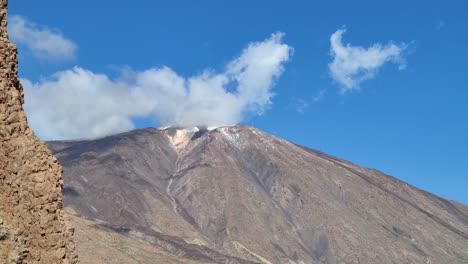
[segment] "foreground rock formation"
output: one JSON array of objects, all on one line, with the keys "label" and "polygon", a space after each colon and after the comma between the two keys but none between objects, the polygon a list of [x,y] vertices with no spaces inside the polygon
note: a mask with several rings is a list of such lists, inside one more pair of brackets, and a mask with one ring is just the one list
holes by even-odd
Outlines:
[{"label": "foreground rock formation", "polygon": [[0,0],[0,146],[0,263],[77,263],[74,245],[72,239],[72,231],[66,225],[62,208],[62,196],[61,191],[63,183],[61,176],[62,168],[51,154],[44,143],[40,142],[28,126],[25,114],[23,110],[23,91],[17,75],[17,53],[16,46],[9,41],[7,33],[7,0]]},{"label": "foreground rock formation", "polygon": [[[205,263],[258,263],[269,264],[358,263],[362,264],[427,263],[468,264],[468,207],[425,192],[378,171],[361,167],[356,165],[275,137],[251,127],[236,126],[218,128],[210,131],[197,129],[143,129],[95,140],[52,142],[48,143],[64,167],[65,193],[64,204],[74,210],[88,225],[78,225],[89,235],[86,243],[101,243],[103,236],[93,237],[96,229],[112,237],[122,235],[131,240],[118,240],[119,248],[133,249],[138,253],[143,246],[153,245],[152,250],[163,250],[183,263],[190,261]],[[92,249],[79,245],[80,254],[93,259]],[[101,258],[86,263],[117,263],[116,259],[106,261]],[[177,263],[170,261],[160,263]]]}]

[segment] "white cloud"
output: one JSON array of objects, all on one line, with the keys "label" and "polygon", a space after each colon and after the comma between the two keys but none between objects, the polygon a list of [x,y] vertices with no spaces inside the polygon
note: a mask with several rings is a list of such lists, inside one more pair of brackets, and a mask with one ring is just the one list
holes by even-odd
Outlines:
[{"label": "white cloud", "polygon": [[406,67],[404,58],[402,54],[407,45],[398,45],[391,43],[384,45],[377,43],[367,48],[359,46],[353,46],[349,43],[344,45],[342,42],[342,35],[347,31],[344,29],[339,29],[330,37],[331,47],[331,53],[333,60],[329,65],[329,68],[332,79],[341,85],[343,93],[358,89],[361,82],[365,80],[373,78],[377,72],[379,68],[388,62],[399,64],[399,69],[403,69]]},{"label": "white cloud", "polygon": [[21,16],[11,16],[9,19],[8,29],[9,35],[13,42],[24,45],[31,50],[34,55],[43,58],[58,60],[66,60],[74,58],[77,49],[77,45],[69,39],[67,39],[58,32],[55,32],[46,27],[36,25],[25,18]]},{"label": "white cloud", "polygon": [[292,48],[282,42],[282,33],[277,33],[262,42],[250,43],[240,56],[228,64],[223,72],[219,73],[209,70],[195,76],[187,78],[181,76],[169,68],[152,68],[142,72],[127,72],[114,81],[104,74],[98,74],[79,67],[56,73],[49,79],[34,83],[24,79],[22,81],[25,88],[25,107],[32,128],[43,139],[59,139],[92,138],[129,130],[134,128],[132,117],[153,117],[162,125],[190,127],[199,125],[208,126],[232,125],[242,121],[243,116],[248,113],[261,114],[271,102],[273,84],[283,71],[283,64],[292,56]]}]

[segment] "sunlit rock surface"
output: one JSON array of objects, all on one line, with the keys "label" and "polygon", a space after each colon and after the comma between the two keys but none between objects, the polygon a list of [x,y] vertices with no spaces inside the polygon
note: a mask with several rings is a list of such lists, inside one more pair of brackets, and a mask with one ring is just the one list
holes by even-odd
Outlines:
[{"label": "sunlit rock surface", "polygon": [[61,191],[63,183],[61,176],[62,169],[45,144],[39,141],[28,126],[23,107],[23,90],[17,75],[17,47],[9,41],[7,33],[7,0],[0,0],[0,147],[0,263],[78,263],[72,238],[73,231],[67,226],[62,208],[62,195]]}]

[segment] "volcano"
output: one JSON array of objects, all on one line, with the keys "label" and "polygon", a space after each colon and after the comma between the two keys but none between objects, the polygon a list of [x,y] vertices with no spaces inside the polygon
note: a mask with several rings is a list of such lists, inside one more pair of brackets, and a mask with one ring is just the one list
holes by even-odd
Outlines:
[{"label": "volcano", "polygon": [[[64,204],[78,222],[76,233],[80,233],[80,227],[96,231],[88,232],[88,238],[76,244],[82,263],[105,263],[105,257],[98,261],[85,251],[94,249],[84,244],[103,239],[103,234],[122,237],[119,243],[129,253],[130,242],[121,242],[127,239],[168,256],[157,263],[356,263],[468,263],[468,206],[441,198],[373,169],[368,169],[312,149],[295,144],[253,128],[239,125],[212,129],[200,128],[142,129],[94,140],[64,141],[47,142],[49,147],[64,167]],[[123,263],[156,263],[149,259]],[[120,263],[114,259],[107,263]]]}]

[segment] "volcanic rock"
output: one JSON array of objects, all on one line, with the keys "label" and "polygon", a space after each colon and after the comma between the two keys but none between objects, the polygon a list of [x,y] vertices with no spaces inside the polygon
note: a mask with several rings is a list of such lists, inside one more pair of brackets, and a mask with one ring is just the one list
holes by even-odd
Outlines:
[{"label": "volcanic rock", "polygon": [[0,263],[78,263],[72,238],[73,230],[67,226],[62,208],[62,168],[43,142],[39,141],[28,125],[23,108],[23,90],[17,75],[18,67],[16,46],[9,41],[7,33],[7,0],[0,0],[0,166]]}]

